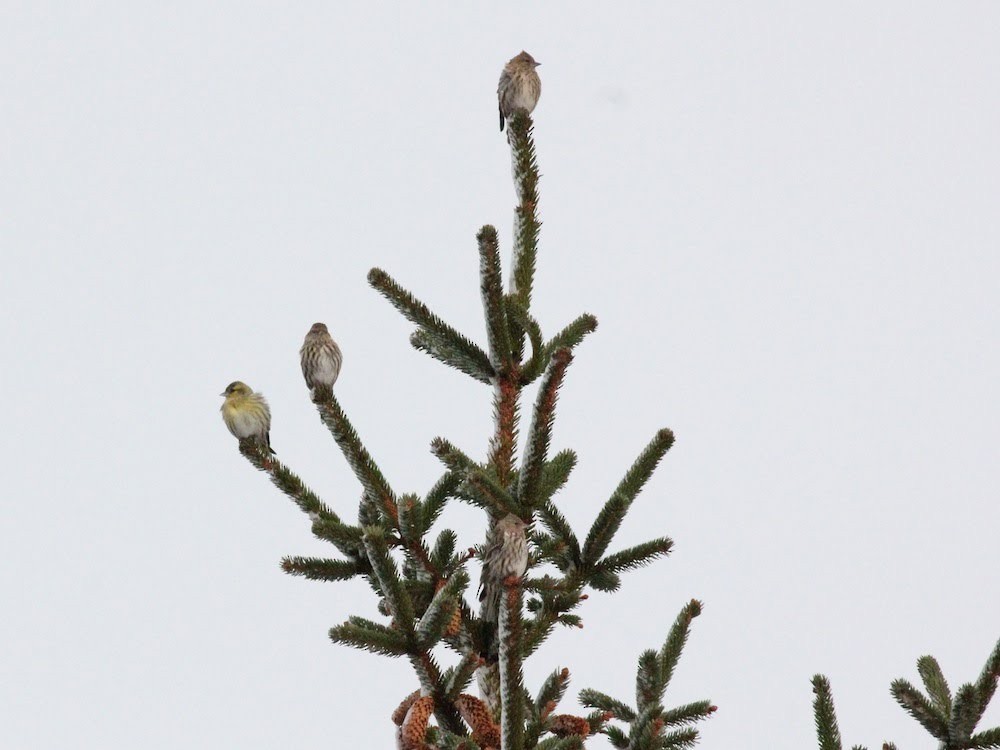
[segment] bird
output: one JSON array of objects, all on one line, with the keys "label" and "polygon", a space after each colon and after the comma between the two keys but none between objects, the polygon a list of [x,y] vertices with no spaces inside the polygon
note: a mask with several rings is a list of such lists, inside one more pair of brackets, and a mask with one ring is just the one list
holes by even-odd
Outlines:
[{"label": "bird", "polygon": [[541,82],[536,70],[540,64],[528,53],[523,50],[505,65],[499,80],[497,92],[499,105],[500,131],[504,129],[505,120],[510,118],[517,109],[523,109],[529,114],[533,111],[539,100],[541,91]]},{"label": "bird", "polygon": [[247,385],[240,381],[233,381],[220,395],[226,397],[221,409],[223,420],[231,433],[241,441],[251,439],[261,442],[271,454],[275,453],[270,444],[269,434],[271,419],[271,413],[267,402],[263,395],[255,392]]},{"label": "bird", "polygon": [[525,522],[514,514],[508,514],[495,523],[482,553],[482,570],[479,591],[480,601],[484,602],[483,619],[488,622],[497,622],[500,602],[505,583],[510,578],[520,578],[526,572],[529,554],[527,543]]},{"label": "bird", "polygon": [[342,352],[330,335],[327,326],[321,322],[316,322],[306,335],[300,351],[301,368],[307,386],[311,391],[318,387],[332,388],[340,373],[342,362]]}]

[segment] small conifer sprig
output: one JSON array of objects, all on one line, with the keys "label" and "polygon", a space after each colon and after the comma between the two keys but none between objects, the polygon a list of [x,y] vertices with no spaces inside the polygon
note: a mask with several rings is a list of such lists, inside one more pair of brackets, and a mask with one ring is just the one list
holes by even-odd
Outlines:
[{"label": "small conifer sprig", "polygon": [[692,620],[701,613],[702,605],[698,600],[692,600],[679,613],[660,651],[650,650],[644,651],[639,658],[636,681],[636,702],[635,707],[595,690],[581,690],[580,699],[584,705],[606,713],[608,717],[628,725],[628,731],[615,724],[608,724],[602,730],[609,738],[613,746],[625,750],[658,750],[662,748],[691,748],[699,739],[698,729],[690,725],[708,718],[718,709],[707,700],[682,705],[672,709],[664,708],[664,698],[687,640]]},{"label": "small conifer sprig", "polygon": [[[583,627],[577,609],[588,597],[587,588],[610,592],[620,588],[622,574],[670,553],[672,541],[664,536],[620,551],[610,551],[616,534],[637,497],[673,443],[671,430],[658,430],[600,510],[585,537],[578,536],[556,504],[555,496],[568,481],[577,459],[571,449],[551,453],[556,409],[578,345],[598,326],[595,316],[583,313],[548,339],[531,311],[540,224],[538,217],[538,171],[530,115],[520,110],[507,120],[516,195],[511,270],[505,290],[499,233],[489,224],[478,231],[479,286],[485,325],[484,346],[438,317],[428,306],[381,269],[371,269],[367,280],[416,328],[409,340],[414,347],[492,389],[495,422],[484,460],[441,437],[432,441],[431,452],[443,463],[444,473],[424,495],[398,494],[363,443],[331,387],[314,388],[311,399],[363,490],[355,524],[345,522],[290,470],[254,440],[241,443],[241,453],[310,516],[314,535],[335,545],[340,558],[288,556],[281,561],[284,571],[311,581],[340,581],[362,576],[376,594],[381,620],[355,615],[328,631],[332,641],[385,656],[406,658],[415,672],[417,687],[393,713],[398,746],[405,749],[564,750],[583,747],[587,737],[602,732],[634,749],[690,747],[698,735],[689,725],[715,710],[706,700],[668,711],[661,704],[692,620],[701,610],[695,601],[683,610],[660,652],[646,652],[640,660],[636,709],[590,690],[580,696],[595,711],[585,716],[554,712],[568,686],[569,670],[554,670],[533,698],[524,683],[523,660],[533,655],[557,625]],[[474,611],[464,597],[471,581],[466,567],[476,548],[461,548],[452,529],[433,531],[449,501],[467,502],[485,512],[487,538],[498,521],[513,513],[527,525],[530,548],[525,576],[504,578],[499,607]],[[518,460],[522,389],[538,380],[537,392]],[[437,659],[453,651],[457,661],[443,669]],[[465,692],[474,677],[478,679],[480,699]],[[629,724],[629,734],[608,724],[612,718]]]},{"label": "small conifer sprig", "polygon": [[[996,690],[1000,675],[1000,641],[988,657],[977,679],[958,688],[953,696],[936,659],[928,655],[920,657],[916,663],[926,694],[902,677],[892,682],[890,692],[899,705],[923,726],[938,744],[938,750],[963,750],[1000,748],[1000,727],[975,732]],[[815,721],[820,750],[842,750],[841,739],[828,680],[822,675],[816,675],[813,679]],[[886,741],[882,750],[896,750],[895,745]],[[867,750],[857,744],[853,750]]]}]

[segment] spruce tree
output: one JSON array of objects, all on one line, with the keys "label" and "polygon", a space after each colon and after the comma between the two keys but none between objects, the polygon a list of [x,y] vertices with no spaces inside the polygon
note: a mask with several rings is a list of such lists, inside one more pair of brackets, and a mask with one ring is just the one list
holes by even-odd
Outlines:
[{"label": "spruce tree", "polygon": [[[925,655],[917,660],[917,669],[925,689],[926,695],[906,679],[900,678],[891,683],[890,692],[898,704],[923,726],[936,742],[938,750],[960,750],[1000,748],[1000,726],[976,733],[977,726],[985,712],[1000,680],[1000,642],[998,642],[975,681],[962,685],[953,695],[937,661],[933,656]],[[829,682],[825,676],[818,674],[813,677],[814,705],[814,716],[820,750],[842,750],[841,737]],[[882,750],[896,750],[896,746],[890,742],[885,742]],[[867,750],[863,746],[855,745],[852,750]]]},{"label": "spruce tree", "polygon": [[[287,573],[321,581],[341,581],[361,575],[373,589],[379,615],[353,616],[328,632],[334,642],[409,661],[414,671],[413,688],[386,717],[396,724],[397,747],[523,750],[583,748],[587,738],[603,732],[614,747],[635,750],[691,747],[699,739],[696,724],[716,710],[707,699],[668,709],[664,700],[700,603],[693,600],[682,608],[661,647],[639,655],[634,704],[588,688],[579,694],[585,715],[555,712],[568,687],[570,670],[559,666],[533,690],[524,681],[522,663],[539,656],[539,648],[556,626],[580,626],[579,608],[590,589],[612,593],[620,587],[622,574],[670,553],[672,541],[663,536],[626,549],[613,549],[614,538],[634,501],[675,440],[669,428],[654,434],[602,507],[585,535],[578,535],[559,508],[555,496],[567,482],[577,460],[573,450],[553,451],[550,444],[559,391],[573,360],[573,351],[598,325],[593,315],[583,314],[548,338],[531,312],[539,235],[539,177],[529,113],[517,110],[507,124],[517,202],[509,276],[505,289],[498,232],[490,225],[478,231],[479,277],[485,324],[485,347],[444,321],[382,269],[371,269],[367,281],[415,326],[410,345],[489,387],[496,424],[483,459],[470,447],[456,445],[440,436],[429,447],[443,465],[441,478],[421,496],[396,493],[365,446],[332,389],[316,387],[311,394],[318,412],[363,489],[355,523],[335,512],[261,442],[253,438],[240,441],[240,452],[310,517],[313,535],[332,544],[340,555],[330,558],[286,557],[281,564]],[[492,615],[485,602],[477,608],[470,602],[468,562],[485,549],[499,520],[512,514],[527,524],[530,554],[525,575],[505,579],[498,609]],[[485,513],[485,540],[470,549],[451,529],[434,530],[449,501],[470,503]],[[525,387],[538,381],[538,390],[519,452],[521,399]],[[447,668],[439,664],[433,650],[442,643],[454,656]],[[469,693],[475,677],[480,696]]]}]

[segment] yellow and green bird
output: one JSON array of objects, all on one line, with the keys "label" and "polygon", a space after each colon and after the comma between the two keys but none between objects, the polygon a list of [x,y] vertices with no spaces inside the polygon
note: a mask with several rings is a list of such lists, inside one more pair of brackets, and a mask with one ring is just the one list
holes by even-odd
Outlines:
[{"label": "yellow and green bird", "polygon": [[272,453],[276,453],[270,446],[269,434],[271,419],[270,409],[266,400],[262,394],[254,392],[249,386],[240,381],[235,381],[228,385],[221,395],[226,398],[221,408],[222,417],[229,431],[240,440],[254,439],[262,443]]}]

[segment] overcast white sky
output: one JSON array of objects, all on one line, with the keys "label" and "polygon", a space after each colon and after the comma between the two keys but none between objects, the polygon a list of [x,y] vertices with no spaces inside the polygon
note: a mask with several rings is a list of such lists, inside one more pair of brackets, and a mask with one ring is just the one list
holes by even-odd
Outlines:
[{"label": "overcast white sky", "polygon": [[[505,139],[497,132],[495,86],[503,62],[524,47],[542,61],[543,93],[536,115],[543,222],[535,313],[549,335],[585,309],[599,316],[600,330],[579,349],[561,400],[553,447],[575,447],[581,460],[560,505],[582,531],[657,427],[672,426],[679,439],[620,533],[620,547],[666,532],[677,544],[672,558],[627,577],[621,594],[591,596],[582,631],[559,631],[526,669],[531,686],[558,664],[574,674],[566,711],[587,685],[629,699],[638,652],[661,642],[678,609],[693,596],[706,602],[668,697],[675,704],[710,697],[721,709],[704,727],[703,748],[814,748],[809,677],[819,670],[831,677],[846,742],[930,748],[933,743],[887,694],[892,678],[916,678],[916,657],[937,654],[953,686],[974,678],[1000,634],[997,530],[1000,249],[1000,5],[994,2],[664,3],[641,10],[618,3],[475,4],[171,3],[3,3],[0,7],[0,217],[4,499],[0,539],[0,746],[19,749],[391,747],[390,709],[414,686],[408,664],[330,645],[325,631],[351,614],[374,615],[374,598],[363,584],[317,584],[283,575],[277,564],[284,554],[326,554],[302,515],[241,458],[218,416],[219,391],[237,377],[267,394],[274,413],[272,440],[280,455],[337,510],[352,516],[360,490],[308,400],[296,356],[311,322],[325,320],[346,354],[339,397],[397,491],[425,491],[441,472],[426,446],[437,434],[482,457],[490,427],[489,390],[410,349],[409,327],[364,281],[368,268],[382,265],[460,328],[483,340],[474,235],[482,223],[497,224],[508,252],[513,198]],[[470,545],[482,534],[477,513],[457,506],[448,518]]]}]

